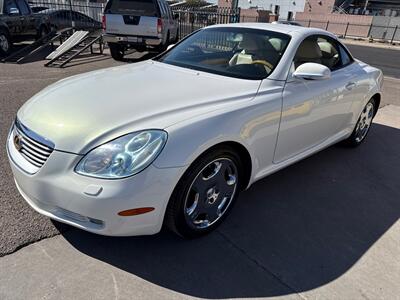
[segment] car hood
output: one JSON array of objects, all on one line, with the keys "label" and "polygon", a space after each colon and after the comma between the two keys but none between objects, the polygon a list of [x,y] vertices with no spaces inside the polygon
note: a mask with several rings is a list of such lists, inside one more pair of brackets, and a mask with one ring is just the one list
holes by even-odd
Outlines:
[{"label": "car hood", "polygon": [[145,129],[154,128],[163,129],[171,125],[203,113],[218,109],[232,102],[242,100],[249,100],[254,97],[261,81],[245,80],[204,73],[153,61],[146,61],[139,63],[105,69],[71,77],[60,81],[48,87],[37,94],[24,104],[18,112],[18,120],[31,130],[54,143],[57,150],[66,151],[79,154],[84,154],[92,148],[100,144],[127,133]]}]

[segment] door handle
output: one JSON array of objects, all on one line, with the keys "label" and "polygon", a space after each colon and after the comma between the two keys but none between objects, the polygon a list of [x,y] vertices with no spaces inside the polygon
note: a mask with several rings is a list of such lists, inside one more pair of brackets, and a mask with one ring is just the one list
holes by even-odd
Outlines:
[{"label": "door handle", "polygon": [[356,83],[354,82],[350,82],[346,84],[345,88],[348,90],[352,90],[356,85]]}]

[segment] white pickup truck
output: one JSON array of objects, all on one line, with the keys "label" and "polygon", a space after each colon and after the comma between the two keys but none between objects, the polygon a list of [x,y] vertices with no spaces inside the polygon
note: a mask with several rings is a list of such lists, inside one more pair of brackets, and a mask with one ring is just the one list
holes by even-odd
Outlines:
[{"label": "white pickup truck", "polygon": [[174,15],[165,0],[109,0],[105,8],[103,18],[104,40],[108,43],[112,57],[116,60],[122,60],[127,49],[135,49],[139,51],[144,51],[148,49],[163,51],[169,44],[177,41],[179,37],[177,15]]}]

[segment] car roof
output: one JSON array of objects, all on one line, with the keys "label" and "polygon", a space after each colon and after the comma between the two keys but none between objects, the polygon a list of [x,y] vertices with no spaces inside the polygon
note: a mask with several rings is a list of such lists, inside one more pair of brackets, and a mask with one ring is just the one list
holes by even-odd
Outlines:
[{"label": "car roof", "polygon": [[[37,13],[45,14],[49,14],[59,12],[64,12],[62,13],[66,12],[69,13],[71,10],[67,9],[60,9],[52,8],[48,8],[44,10],[43,10]],[[78,13],[82,14],[82,13],[78,11],[72,10],[72,12],[74,13]]]},{"label": "car roof", "polygon": [[220,24],[209,26],[208,28],[228,27],[243,28],[256,29],[272,31],[291,35],[294,33],[302,35],[321,34],[326,34],[332,36],[332,34],[324,30],[317,28],[313,28],[303,27],[292,25],[282,24],[260,23],[232,23],[228,24]]}]

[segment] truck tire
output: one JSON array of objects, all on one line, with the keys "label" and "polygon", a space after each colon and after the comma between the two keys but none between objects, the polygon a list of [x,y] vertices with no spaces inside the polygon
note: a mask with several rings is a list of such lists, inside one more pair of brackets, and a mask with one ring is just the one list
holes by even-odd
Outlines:
[{"label": "truck tire", "polygon": [[119,44],[115,43],[108,43],[109,49],[110,47],[110,52],[113,59],[117,61],[123,61],[124,56],[125,52],[123,46]]},{"label": "truck tire", "polygon": [[165,43],[161,43],[157,48],[157,51],[160,52],[160,53],[165,51],[170,43],[170,34],[168,30],[166,38]]},{"label": "truck tire", "polygon": [[0,55],[2,56],[6,56],[10,54],[11,52],[12,47],[12,43],[11,38],[7,30],[0,28]]}]

